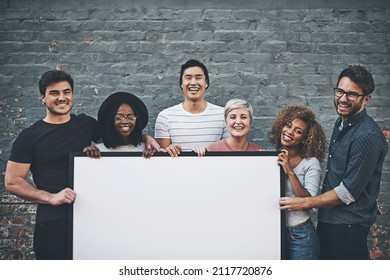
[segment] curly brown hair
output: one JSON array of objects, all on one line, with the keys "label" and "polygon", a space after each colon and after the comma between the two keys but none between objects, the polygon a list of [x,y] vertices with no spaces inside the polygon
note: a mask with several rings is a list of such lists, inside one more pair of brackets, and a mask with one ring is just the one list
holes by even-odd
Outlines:
[{"label": "curly brown hair", "polygon": [[309,127],[308,132],[305,143],[301,147],[301,157],[306,158],[317,157],[321,162],[325,156],[326,147],[327,147],[325,135],[323,130],[321,126],[315,118],[314,112],[308,107],[303,105],[297,104],[292,104],[294,105],[289,105],[283,108],[282,109],[274,121],[270,132],[269,133],[269,140],[271,144],[273,144],[276,149],[280,149],[282,145],[281,142],[281,136],[282,128],[289,123],[291,123],[294,119],[298,118],[304,121]]}]

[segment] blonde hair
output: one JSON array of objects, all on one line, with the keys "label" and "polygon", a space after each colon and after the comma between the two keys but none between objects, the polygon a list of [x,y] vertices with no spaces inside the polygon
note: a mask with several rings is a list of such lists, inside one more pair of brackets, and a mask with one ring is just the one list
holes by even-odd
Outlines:
[{"label": "blonde hair", "polygon": [[235,98],[228,101],[225,106],[224,113],[225,120],[230,112],[233,110],[238,109],[245,109],[248,111],[251,122],[252,122],[253,116],[253,110],[252,106],[245,100]]}]

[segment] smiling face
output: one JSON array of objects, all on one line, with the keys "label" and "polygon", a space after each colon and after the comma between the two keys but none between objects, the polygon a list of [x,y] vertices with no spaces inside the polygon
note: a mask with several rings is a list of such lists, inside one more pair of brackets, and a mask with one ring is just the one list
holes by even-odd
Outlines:
[{"label": "smiling face", "polygon": [[227,114],[226,121],[227,127],[231,136],[234,137],[246,137],[249,131],[251,124],[251,120],[250,115],[247,109],[243,108],[238,108],[240,109],[234,109]]},{"label": "smiling face", "polygon": [[208,86],[203,70],[199,67],[189,67],[183,72],[181,88],[183,89],[184,95],[186,100],[194,102],[203,100],[205,96],[205,92]]},{"label": "smiling face", "polygon": [[72,89],[68,81],[62,81],[61,82],[55,83],[50,85],[46,87],[45,95],[41,97],[43,103],[47,109],[47,114],[51,116],[60,116],[69,115],[73,105],[73,94]]},{"label": "smiling face", "polygon": [[291,148],[296,147],[304,143],[306,139],[306,137],[308,133],[308,127],[307,123],[302,120],[298,118],[295,118],[291,123],[287,123],[282,129],[281,136],[281,143],[283,147],[287,148]]},{"label": "smiling face", "polygon": [[[114,125],[115,129],[123,138],[127,138],[132,132],[134,129],[136,125],[136,119],[133,120],[129,119],[130,116],[135,115],[134,111],[130,105],[123,103],[118,109],[116,115],[122,116],[122,120],[121,121],[119,117],[117,121],[116,117],[114,120]],[[123,116],[127,116],[129,116],[127,118]]]},{"label": "smiling face", "polygon": [[[345,94],[340,97],[334,96],[334,102],[337,113],[341,116],[344,121],[350,117],[355,115],[362,111],[367,103],[370,99],[372,95],[360,96],[355,100],[349,100]],[[362,89],[349,78],[344,76],[339,82],[337,87],[341,89],[346,92],[355,92],[359,94],[363,94]]]}]

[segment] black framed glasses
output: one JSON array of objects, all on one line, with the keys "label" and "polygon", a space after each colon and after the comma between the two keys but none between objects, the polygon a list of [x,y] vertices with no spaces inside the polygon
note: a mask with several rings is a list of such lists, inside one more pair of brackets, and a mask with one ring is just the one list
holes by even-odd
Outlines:
[{"label": "black framed glasses", "polygon": [[337,98],[341,98],[345,93],[347,98],[347,99],[353,101],[358,99],[358,97],[363,96],[364,96],[364,94],[360,94],[356,92],[347,92],[339,88],[334,88],[334,94]]},{"label": "black framed glasses", "polygon": [[118,114],[114,116],[115,120],[115,121],[122,122],[126,120],[132,121],[136,120],[137,116],[133,114],[126,115]]}]

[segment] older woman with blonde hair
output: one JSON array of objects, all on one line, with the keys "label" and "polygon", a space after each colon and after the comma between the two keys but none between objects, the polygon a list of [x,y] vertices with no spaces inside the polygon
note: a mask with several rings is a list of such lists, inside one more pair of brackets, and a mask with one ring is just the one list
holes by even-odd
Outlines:
[{"label": "older woman with blonde hair", "polygon": [[228,131],[230,135],[226,138],[208,145],[206,148],[195,148],[194,150],[199,156],[203,156],[207,151],[258,151],[263,149],[260,146],[252,142],[247,142],[247,135],[250,129],[252,123],[253,117],[253,109],[251,105],[245,100],[241,99],[231,99],[226,103],[224,111],[224,116]]}]

